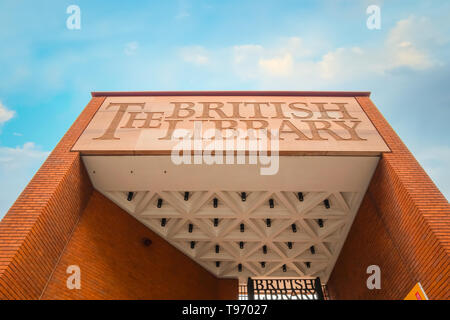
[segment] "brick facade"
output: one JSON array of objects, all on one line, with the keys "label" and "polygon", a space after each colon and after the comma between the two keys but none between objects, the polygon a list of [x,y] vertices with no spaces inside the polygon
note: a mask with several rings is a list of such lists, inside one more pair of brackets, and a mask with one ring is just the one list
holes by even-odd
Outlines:
[{"label": "brick facade", "polygon": [[[78,154],[70,149],[104,100],[104,97],[94,97],[42,166],[0,223],[0,299],[110,299],[114,298],[133,299],[236,299],[238,291],[236,280],[219,280],[94,190]],[[421,282],[430,299],[449,299],[450,208],[449,204],[373,104],[368,97],[358,95],[357,99],[392,151],[383,155],[378,166],[328,284],[329,294],[336,299],[402,299],[417,282]],[[371,290],[366,288],[366,267],[373,264],[380,265],[382,274],[382,290]],[[66,267],[73,264],[81,267],[82,290],[68,290],[66,286]],[[148,248],[141,243],[145,236],[154,242]]]},{"label": "brick facade", "polygon": [[[124,211],[95,190],[89,203],[72,237],[67,246],[42,298],[45,299],[205,299],[237,299],[238,289],[236,280],[222,280],[217,278]],[[66,270],[69,265],[79,265],[81,272],[81,289],[68,290],[66,286],[67,275]],[[150,239],[153,243],[147,247],[142,243],[145,238]]]},{"label": "brick facade", "polygon": [[[117,252],[107,244],[115,241],[111,234],[106,234],[104,239],[96,239],[99,243],[92,243],[92,223],[99,223],[92,211],[92,205],[99,209],[98,214],[106,214],[101,208],[100,202],[105,206],[114,206],[115,213],[120,209],[104,198],[100,201],[97,193],[92,196],[93,188],[81,160],[79,153],[69,151],[105,99],[104,97],[93,97],[90,102],[38,171],[0,223],[0,299],[110,299],[114,298],[133,299],[237,299],[238,289],[237,280],[219,280],[122,211],[117,213],[122,219],[122,224],[114,224],[109,227],[120,227],[115,235],[124,232],[131,238],[132,229],[139,229],[153,241],[150,251],[158,248],[157,253],[165,260],[155,260],[138,246],[135,252],[149,270],[143,270],[137,259],[128,269],[114,269],[119,262],[126,263],[130,249],[124,250],[126,241],[122,242],[122,250]],[[79,264],[82,269],[85,284],[79,292],[69,291],[66,287],[66,263]],[[94,264],[84,269],[82,261],[88,261]],[[130,247],[143,245],[135,238],[136,242],[129,243]],[[71,256],[87,258],[69,262]],[[105,225],[109,220],[104,215],[101,224]],[[107,251],[98,252],[95,248],[102,248]],[[168,267],[169,273],[165,272],[163,266]],[[86,248],[95,250],[87,253]],[[115,278],[115,271],[120,278]],[[105,230],[100,227],[96,231]],[[170,269],[172,262],[175,267]],[[81,216],[86,217],[80,221]],[[73,233],[74,239],[70,241]]]},{"label": "brick facade", "polygon": [[38,171],[0,223],[0,299],[39,299],[72,232],[91,194],[93,189],[80,158],[79,154],[70,152],[71,148],[104,100],[102,97],[93,98]]},{"label": "brick facade", "polygon": [[[393,152],[383,154],[362,204],[328,283],[328,289],[331,296],[336,299],[403,299],[416,283],[420,281],[429,299],[450,299],[450,262],[449,258],[450,248],[450,207],[447,201],[368,97],[357,97],[358,101]],[[368,290],[366,284],[367,277],[366,270],[369,265],[378,265],[381,269],[381,290]]]}]

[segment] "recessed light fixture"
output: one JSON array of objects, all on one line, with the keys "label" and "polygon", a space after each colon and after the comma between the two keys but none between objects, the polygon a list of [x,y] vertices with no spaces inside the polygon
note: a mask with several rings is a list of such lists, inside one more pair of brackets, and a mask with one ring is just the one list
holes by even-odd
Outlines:
[{"label": "recessed light fixture", "polygon": [[133,194],[133,192],[129,192],[127,198],[128,201],[131,201],[133,197],[134,192]]},{"label": "recessed light fixture", "polygon": [[323,228],[323,220],[322,219],[318,219],[317,222],[320,228]]}]

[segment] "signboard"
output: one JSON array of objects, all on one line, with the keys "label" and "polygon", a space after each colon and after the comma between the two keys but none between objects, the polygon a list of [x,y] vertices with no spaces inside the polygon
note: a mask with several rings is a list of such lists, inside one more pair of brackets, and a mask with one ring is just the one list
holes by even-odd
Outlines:
[{"label": "signboard", "polygon": [[122,96],[118,97],[107,97],[72,149],[87,154],[169,154],[177,143],[175,137],[180,131],[192,133],[193,138],[199,132],[202,140],[208,131],[222,132],[224,136],[231,136],[237,132],[247,134],[253,131],[267,131],[268,137],[279,142],[276,147],[281,155],[311,154],[332,155],[373,155],[389,151],[389,149],[354,97],[254,96]]},{"label": "signboard", "polygon": [[324,300],[324,297],[320,278],[311,279],[303,278],[304,279],[298,278],[292,279],[286,278],[264,279],[256,279],[248,278],[247,282],[248,300]]},{"label": "signboard", "polygon": [[413,288],[408,294],[405,298],[404,300],[428,300],[428,298],[423,289],[420,283],[417,283]]}]

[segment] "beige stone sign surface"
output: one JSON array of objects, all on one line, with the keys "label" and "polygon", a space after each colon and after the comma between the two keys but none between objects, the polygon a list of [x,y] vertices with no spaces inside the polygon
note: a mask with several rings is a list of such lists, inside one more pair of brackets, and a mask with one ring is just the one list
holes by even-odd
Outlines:
[{"label": "beige stone sign surface", "polygon": [[254,130],[267,129],[269,138],[277,140],[280,155],[318,154],[323,155],[372,155],[390,151],[385,143],[354,97],[255,96],[120,96],[118,97],[107,97],[72,149],[87,154],[170,154],[179,141],[173,137],[182,132],[189,132],[193,140],[200,131],[204,142],[208,139],[208,132],[220,132],[225,137],[230,137],[239,132],[250,133]]}]

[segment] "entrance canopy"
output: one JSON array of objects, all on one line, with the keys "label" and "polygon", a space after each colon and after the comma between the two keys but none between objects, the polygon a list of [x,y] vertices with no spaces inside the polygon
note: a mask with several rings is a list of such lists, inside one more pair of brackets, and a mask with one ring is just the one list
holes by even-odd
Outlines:
[{"label": "entrance canopy", "polygon": [[80,152],[94,187],[130,214],[215,275],[222,278],[272,277],[319,277],[326,284],[377,164],[381,154],[389,149],[354,97],[368,93],[324,92],[161,92],[117,93],[93,93],[93,95],[107,97],[71,150]]}]

